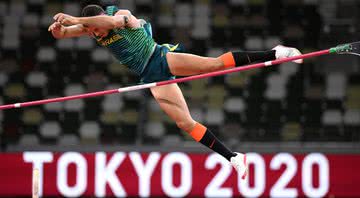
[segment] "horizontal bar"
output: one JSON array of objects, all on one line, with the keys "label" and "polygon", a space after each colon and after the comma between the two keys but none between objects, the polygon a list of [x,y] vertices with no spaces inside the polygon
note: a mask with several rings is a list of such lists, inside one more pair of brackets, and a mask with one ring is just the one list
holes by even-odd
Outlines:
[{"label": "horizontal bar", "polygon": [[260,63],[243,66],[237,67],[230,69],[218,71],[202,74],[176,79],[145,84],[132,86],[116,89],[89,93],[70,96],[49,99],[20,103],[11,104],[5,105],[0,106],[0,110],[26,107],[58,102],[62,102],[70,100],[82,99],[100,96],[113,94],[121,92],[125,92],[144,89],[171,84],[184,82],[191,81],[199,79],[206,78],[228,74],[247,70],[275,65],[296,60],[300,59],[304,59],[323,55],[331,53],[329,49],[328,50],[324,50],[305,54],[297,56]]}]

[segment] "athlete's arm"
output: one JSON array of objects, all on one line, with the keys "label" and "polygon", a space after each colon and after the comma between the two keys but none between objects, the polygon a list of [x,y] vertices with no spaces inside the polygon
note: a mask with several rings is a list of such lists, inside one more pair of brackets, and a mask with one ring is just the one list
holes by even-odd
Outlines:
[{"label": "athlete's arm", "polygon": [[130,11],[122,10],[117,12],[114,16],[110,16],[106,15],[105,14],[96,16],[88,17],[74,17],[70,15],[59,13],[54,16],[54,20],[65,26],[80,24],[84,26],[89,28],[108,29],[108,30],[117,28],[134,27],[135,27],[137,20],[131,13]]},{"label": "athlete's arm", "polygon": [[98,15],[100,16],[86,17],[79,17],[78,20],[78,24],[81,24],[85,26],[85,27],[89,27],[101,29],[107,29],[109,30],[117,28],[123,28],[127,26],[129,22],[130,18],[128,16],[124,15],[109,16],[105,15]]},{"label": "athlete's arm", "polygon": [[83,25],[64,26],[58,22],[55,22],[49,26],[48,31],[50,31],[54,37],[58,39],[67,38],[77,37],[85,35],[88,35],[88,32],[86,28],[85,29]]}]

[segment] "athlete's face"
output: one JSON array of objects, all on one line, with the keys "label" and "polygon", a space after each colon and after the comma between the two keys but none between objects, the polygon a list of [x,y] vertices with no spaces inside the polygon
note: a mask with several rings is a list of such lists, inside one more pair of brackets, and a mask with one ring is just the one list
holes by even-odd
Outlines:
[{"label": "athlete's face", "polygon": [[108,30],[96,28],[88,28],[88,32],[90,32],[93,36],[103,38],[107,36],[109,32]]}]

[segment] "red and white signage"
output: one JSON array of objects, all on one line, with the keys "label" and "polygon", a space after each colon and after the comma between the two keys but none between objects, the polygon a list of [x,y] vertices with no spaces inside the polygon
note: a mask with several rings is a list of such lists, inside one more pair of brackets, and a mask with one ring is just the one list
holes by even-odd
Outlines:
[{"label": "red and white signage", "polygon": [[241,196],[250,197],[261,197],[265,196],[278,197],[297,197],[301,196],[314,197],[334,196],[339,197],[360,197],[360,190],[359,186],[360,180],[360,155],[327,155],[319,153],[299,154],[280,153],[272,155],[263,155],[256,153],[248,153],[247,158],[250,168],[249,176],[246,180],[242,180],[228,162],[217,154],[196,154],[176,152],[168,153],[151,152],[151,153],[126,152],[106,153],[102,152],[92,153],[83,153],[71,152],[63,153],[41,152],[26,152],[22,153],[6,153],[0,154],[0,196],[6,197],[11,196],[31,196],[32,169],[36,166],[39,170],[39,178],[40,194],[44,196],[63,196],[70,197],[93,196],[103,197],[108,196],[139,196],[143,197],[156,196],[181,197],[190,196],[225,197]]}]

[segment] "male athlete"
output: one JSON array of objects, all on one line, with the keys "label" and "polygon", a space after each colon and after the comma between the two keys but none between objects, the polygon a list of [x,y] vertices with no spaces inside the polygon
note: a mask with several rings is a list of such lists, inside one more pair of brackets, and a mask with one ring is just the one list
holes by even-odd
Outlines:
[{"label": "male athlete", "polygon": [[[55,22],[48,27],[56,39],[77,37],[86,35],[95,38],[98,44],[109,49],[121,64],[126,66],[140,77],[142,83],[148,83],[172,79],[176,76],[187,76],[227,69],[259,61],[266,61],[299,55],[301,54],[297,49],[280,46],[275,47],[273,50],[257,52],[229,52],[216,58],[198,56],[192,54],[182,53],[177,46],[167,45],[158,45],[152,37],[152,33],[150,24],[141,19],[138,19],[128,10],[119,9],[114,6],[108,6],[105,11],[102,7],[95,5],[89,5],[82,9],[82,17],[76,17],[62,13],[58,13],[54,17]],[[151,88],[152,94],[159,104],[162,109],[175,121],[178,127],[185,131],[196,140],[219,154],[226,158],[238,172],[240,176],[244,179],[247,173],[246,155],[233,152],[218,140],[211,131],[201,124],[195,121],[191,116],[182,93],[177,84],[172,84],[164,86]],[[302,60],[296,62],[301,64]]]}]

